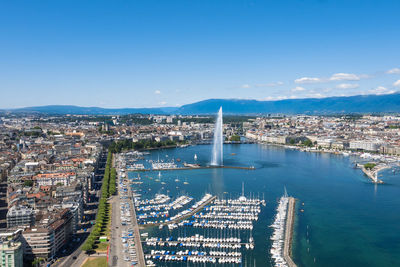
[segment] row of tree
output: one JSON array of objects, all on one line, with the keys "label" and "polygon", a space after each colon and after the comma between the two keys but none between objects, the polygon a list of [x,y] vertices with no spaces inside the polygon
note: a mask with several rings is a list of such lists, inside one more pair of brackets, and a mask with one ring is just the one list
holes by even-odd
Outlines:
[{"label": "row of tree", "polygon": [[124,150],[129,150],[133,149],[135,150],[153,148],[159,148],[169,146],[176,146],[178,143],[175,141],[170,140],[162,141],[158,142],[153,140],[141,140],[136,142],[132,142],[131,140],[126,139],[124,140],[119,140],[115,142],[115,141],[110,145],[109,150],[113,153],[119,153]]},{"label": "row of tree", "polygon": [[98,209],[96,218],[96,222],[92,229],[92,230],[82,247],[82,250],[87,251],[93,250],[95,244],[99,237],[102,232],[107,226],[109,215],[109,205],[107,202],[108,197],[116,193],[116,170],[112,166],[112,155],[111,151],[109,151],[102,184],[101,191],[101,197],[99,201]]}]

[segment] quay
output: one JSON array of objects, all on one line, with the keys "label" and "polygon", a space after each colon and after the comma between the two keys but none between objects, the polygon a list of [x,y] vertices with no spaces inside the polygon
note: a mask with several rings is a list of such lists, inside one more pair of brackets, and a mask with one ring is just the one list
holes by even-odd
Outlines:
[{"label": "quay", "polygon": [[285,232],[284,247],[283,255],[285,260],[289,267],[297,267],[297,266],[294,262],[291,257],[291,248],[293,236],[294,219],[295,215],[295,205],[296,201],[294,197],[289,197],[287,220]]},{"label": "quay", "polygon": [[185,170],[204,169],[215,169],[219,168],[226,169],[232,169],[251,170],[255,170],[255,167],[253,166],[248,166],[250,167],[244,166],[192,166],[190,167],[185,167],[169,168],[149,169],[127,169],[127,171],[132,172],[140,172],[159,171],[168,171]]},{"label": "quay", "polygon": [[132,220],[132,224],[134,231],[134,237],[137,255],[138,261],[138,266],[140,267],[144,267],[146,266],[144,256],[141,240],[140,235],[139,226],[137,222],[135,207],[135,204],[133,200],[134,199],[133,194],[131,190],[131,186],[129,186],[128,189],[129,194],[131,201],[130,210],[131,208]]}]

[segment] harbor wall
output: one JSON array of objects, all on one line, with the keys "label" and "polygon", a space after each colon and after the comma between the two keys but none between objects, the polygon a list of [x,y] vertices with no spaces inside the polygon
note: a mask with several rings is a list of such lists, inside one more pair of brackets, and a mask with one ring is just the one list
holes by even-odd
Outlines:
[{"label": "harbor wall", "polygon": [[295,215],[295,205],[296,201],[294,197],[289,197],[287,220],[285,232],[284,249],[283,256],[289,267],[297,267],[297,266],[294,262],[291,257],[291,253],[293,236],[294,221]]}]

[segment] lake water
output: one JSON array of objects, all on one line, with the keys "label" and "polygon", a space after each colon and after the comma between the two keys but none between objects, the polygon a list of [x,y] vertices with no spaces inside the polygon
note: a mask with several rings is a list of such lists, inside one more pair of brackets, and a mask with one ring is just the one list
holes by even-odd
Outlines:
[{"label": "lake water", "polygon": [[[142,186],[144,197],[153,197],[155,193],[164,193],[173,197],[185,193],[198,199],[207,192],[223,197],[238,197],[241,193],[242,182],[244,182],[246,196],[264,197],[267,202],[254,226],[253,233],[256,249],[244,255],[243,265],[271,266],[269,252],[272,229],[268,227],[272,222],[278,199],[286,187],[288,194],[298,199],[296,210],[295,230],[293,242],[293,260],[300,266],[400,266],[400,176],[388,170],[383,172],[384,185],[375,185],[358,169],[353,169],[353,158],[329,154],[304,152],[272,146],[253,144],[242,145],[224,145],[224,165],[233,166],[255,166],[256,170],[218,169],[210,169],[162,171],[160,181],[156,181],[159,172],[147,172],[141,174],[143,182]],[[179,159],[190,163],[194,163],[194,155],[197,154],[197,163],[204,165],[209,163],[211,155],[211,145],[202,145],[183,148],[153,151],[145,159],[164,160]],[[152,230],[152,234],[162,235],[157,229]],[[136,172],[129,175],[136,176]]]}]

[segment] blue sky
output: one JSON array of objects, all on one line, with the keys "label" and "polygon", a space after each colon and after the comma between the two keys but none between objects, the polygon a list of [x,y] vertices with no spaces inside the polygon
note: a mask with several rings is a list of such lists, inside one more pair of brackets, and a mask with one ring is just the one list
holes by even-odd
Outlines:
[{"label": "blue sky", "polygon": [[291,1],[280,0],[246,1],[233,0],[229,1],[207,0],[189,1],[150,1],[15,1],[0,1],[0,108],[8,108],[54,104],[69,104],[85,106],[118,107],[139,107],[176,106],[210,98],[245,98],[262,100],[292,98],[318,97],[376,93],[383,94],[400,90],[400,1],[305,0]]}]

